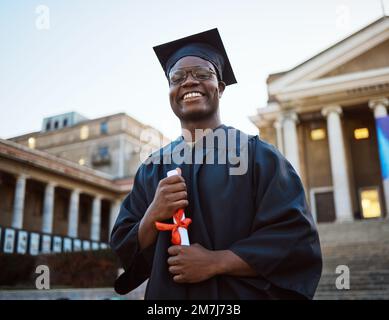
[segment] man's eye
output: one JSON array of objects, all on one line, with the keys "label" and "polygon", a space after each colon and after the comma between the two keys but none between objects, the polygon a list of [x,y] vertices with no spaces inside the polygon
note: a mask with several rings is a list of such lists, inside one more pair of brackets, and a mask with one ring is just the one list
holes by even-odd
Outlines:
[{"label": "man's eye", "polygon": [[210,72],[207,70],[198,70],[197,69],[196,74],[197,79],[202,80],[206,80],[210,78]]},{"label": "man's eye", "polygon": [[170,79],[171,82],[176,83],[180,81],[185,77],[185,73],[181,72],[175,72],[171,74]]}]

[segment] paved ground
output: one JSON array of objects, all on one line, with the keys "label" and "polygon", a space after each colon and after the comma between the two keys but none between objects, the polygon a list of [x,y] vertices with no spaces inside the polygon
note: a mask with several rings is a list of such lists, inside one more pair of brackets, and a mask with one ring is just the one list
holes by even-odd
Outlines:
[{"label": "paved ground", "polygon": [[143,299],[143,294],[146,283],[144,284],[129,294],[122,296],[116,294],[112,288],[77,289],[61,289],[39,290],[6,290],[0,291],[0,300],[56,300],[60,299],[81,300],[105,300],[109,299],[116,300],[138,300]]}]

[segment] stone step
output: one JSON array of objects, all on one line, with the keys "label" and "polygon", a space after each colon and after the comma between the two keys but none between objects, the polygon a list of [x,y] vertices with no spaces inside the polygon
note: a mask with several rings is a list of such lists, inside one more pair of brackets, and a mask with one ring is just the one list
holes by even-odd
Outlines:
[{"label": "stone step", "polygon": [[[350,290],[354,291],[358,291],[362,290],[367,291],[373,291],[377,290],[384,291],[389,290],[389,286],[386,284],[383,285],[377,284],[366,283],[362,284],[355,284],[352,282],[350,282]],[[337,289],[335,283],[331,283],[333,284],[319,284],[318,289],[320,292],[323,291],[337,291],[340,289]]]},{"label": "stone step", "polygon": [[323,246],[333,243],[354,244],[359,243],[374,242],[374,241],[378,242],[389,241],[389,219],[375,219],[373,220],[357,220],[353,222],[337,223],[324,223],[318,224],[318,229],[321,242]]},{"label": "stone step", "polygon": [[354,247],[342,246],[340,243],[337,248],[330,248],[322,246],[322,252],[323,254],[327,254],[331,256],[347,256],[351,254],[357,256],[368,257],[381,256],[385,257],[389,251],[386,245],[371,250],[371,246],[375,246],[377,244],[373,243],[369,243],[366,247],[362,247],[356,244]]},{"label": "stone step", "polygon": [[350,258],[367,260],[372,259],[379,257],[381,257],[387,260],[388,260],[388,257],[389,251],[383,249],[378,251],[377,253],[373,253],[367,251],[370,249],[364,249],[364,251],[358,252],[354,249],[350,248],[342,252],[340,251],[344,248],[339,248],[339,251],[327,252],[326,250],[322,250],[322,254],[329,257],[334,258]]},{"label": "stone step", "polygon": [[[358,279],[354,278],[350,278],[350,283],[354,285],[362,285],[367,284],[378,285],[387,286],[389,289],[389,280],[387,279],[373,278],[362,278]],[[334,277],[332,278],[327,278],[321,279],[319,283],[320,285],[335,284],[336,282],[336,278]]]},{"label": "stone step", "polygon": [[389,293],[388,291],[384,292],[380,291],[376,292],[371,291],[367,292],[366,291],[358,292],[346,292],[339,294],[332,291],[331,292],[317,293],[319,294],[315,295],[314,300],[389,300]]},{"label": "stone step", "polygon": [[345,258],[364,259],[364,260],[373,259],[378,257],[382,257],[388,259],[388,257],[389,251],[384,250],[384,249],[374,254],[368,252],[368,249],[363,249],[366,251],[357,252],[353,249],[351,248],[344,252],[341,252],[342,248],[339,248],[339,251],[327,252],[325,251],[327,250],[322,250],[322,254],[329,257],[334,258]]},{"label": "stone step", "polygon": [[[318,224],[319,235],[321,240],[323,259],[323,265],[322,276],[315,297],[318,300],[333,300],[374,299],[389,299],[389,219],[387,220],[372,220],[356,221],[352,223],[344,223]],[[345,265],[349,267],[350,271],[350,290],[338,290],[336,287],[336,279],[341,275],[335,273],[336,269],[340,265]]]},{"label": "stone step", "polygon": [[377,270],[387,270],[389,264],[385,261],[378,261],[373,263],[371,262],[367,263],[351,261],[342,260],[328,261],[325,256],[323,259],[324,265],[323,263],[324,267],[323,270],[328,268],[331,269],[335,270],[337,266],[344,265],[348,266],[351,269],[349,270],[354,269],[354,271],[363,272],[361,271],[374,269]]},{"label": "stone step", "polygon": [[[386,274],[371,274],[365,273],[367,274],[351,274],[350,276],[350,280],[355,281],[373,281],[388,282],[389,280],[389,276]],[[340,275],[334,274],[322,274],[321,281],[329,281],[333,279],[337,279]]]},{"label": "stone step", "polygon": [[[353,268],[350,268],[350,277],[368,277],[370,273],[373,277],[377,277],[379,276],[384,277],[388,277],[387,273],[382,273],[378,271],[375,269],[369,269],[359,270],[359,271]],[[323,269],[322,274],[323,278],[325,276],[332,276],[336,277],[340,275],[335,272],[337,268],[333,267],[335,268]]]}]

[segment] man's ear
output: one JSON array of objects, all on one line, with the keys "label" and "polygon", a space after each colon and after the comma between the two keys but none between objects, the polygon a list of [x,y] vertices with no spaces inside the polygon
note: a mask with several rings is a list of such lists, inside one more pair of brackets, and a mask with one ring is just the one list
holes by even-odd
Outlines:
[{"label": "man's ear", "polygon": [[225,89],[226,85],[223,81],[219,81],[218,83],[219,93],[219,99],[221,98]]}]

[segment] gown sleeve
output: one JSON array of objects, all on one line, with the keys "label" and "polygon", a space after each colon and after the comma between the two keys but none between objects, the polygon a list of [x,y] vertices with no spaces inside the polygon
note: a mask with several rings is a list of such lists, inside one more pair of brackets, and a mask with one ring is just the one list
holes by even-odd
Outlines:
[{"label": "gown sleeve", "polygon": [[125,271],[115,282],[115,290],[122,295],[134,289],[144,282],[150,275],[152,262],[154,253],[155,245],[152,245],[147,248],[140,250],[138,239],[138,231],[140,222],[148,207],[146,196],[144,189],[144,164],[139,169],[135,177],[132,191],[129,193],[121,205],[118,217],[111,232],[110,245],[119,258]]},{"label": "gown sleeve", "polygon": [[252,160],[254,164],[253,184],[255,189],[255,205],[256,211],[254,217],[250,236],[236,242],[229,249],[246,262],[261,276],[277,287],[294,292],[307,298],[312,299],[319,281],[322,269],[322,259],[319,239],[317,229],[309,210],[301,180],[289,162],[272,146],[260,140],[255,138],[252,150]]}]

